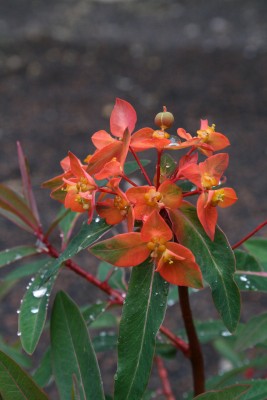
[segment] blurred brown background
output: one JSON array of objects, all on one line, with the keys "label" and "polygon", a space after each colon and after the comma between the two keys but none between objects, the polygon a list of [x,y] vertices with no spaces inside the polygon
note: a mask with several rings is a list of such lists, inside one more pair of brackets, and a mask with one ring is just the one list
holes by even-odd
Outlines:
[{"label": "blurred brown background", "polygon": [[[210,0],[150,0],[146,1],[132,0],[14,0],[0,2],[0,181],[13,187],[19,185],[19,174],[15,143],[19,139],[30,162],[33,181],[45,227],[57,211],[59,206],[50,199],[48,191],[40,190],[40,183],[60,172],[59,162],[69,149],[82,158],[90,152],[90,136],[99,129],[109,129],[109,114],[117,96],[132,103],[138,114],[138,127],[153,126],[154,115],[165,105],[176,116],[175,127],[183,127],[193,134],[199,128],[199,119],[207,117],[211,123],[215,123],[218,131],[227,135],[231,142],[229,167],[226,173],[229,186],[236,188],[239,198],[237,205],[224,211],[220,224],[233,244],[267,217],[266,157],[267,153],[267,3],[263,0]],[[33,238],[23,234],[1,218],[0,250],[26,242],[31,243]],[[16,322],[14,310],[18,305],[16,296],[8,296],[6,310],[9,315],[3,325],[9,335],[13,336]],[[66,276],[67,288],[72,278]]]}]

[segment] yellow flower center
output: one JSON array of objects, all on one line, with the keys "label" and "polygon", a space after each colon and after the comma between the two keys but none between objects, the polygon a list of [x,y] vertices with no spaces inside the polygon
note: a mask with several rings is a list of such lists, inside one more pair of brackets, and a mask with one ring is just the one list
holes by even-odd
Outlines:
[{"label": "yellow flower center", "polygon": [[76,183],[77,192],[84,192],[91,191],[95,189],[95,186],[91,185],[85,177],[81,177],[79,182]]},{"label": "yellow flower center", "polygon": [[159,138],[160,139],[165,138],[167,139],[171,136],[168,133],[163,130],[156,130],[154,131],[152,136],[155,138]]},{"label": "yellow flower center", "polygon": [[209,189],[218,184],[218,183],[217,179],[213,176],[208,174],[209,173],[204,173],[201,180],[202,184],[202,185],[205,189]]},{"label": "yellow flower center", "polygon": [[166,242],[164,239],[156,237],[157,238],[154,238],[149,242],[147,244],[148,249],[152,251],[151,252],[150,256],[153,258],[157,258],[161,256],[165,251],[166,249],[166,245],[165,247]]},{"label": "yellow flower center", "polygon": [[114,207],[115,207],[120,210],[121,215],[125,216],[127,214],[129,207],[129,205],[127,201],[120,196],[118,194],[114,199]]},{"label": "yellow flower center", "polygon": [[75,198],[75,202],[79,203],[81,206],[82,204],[82,206],[84,210],[88,210],[90,208],[90,204],[89,200],[85,199],[78,195]]},{"label": "yellow flower center", "polygon": [[215,124],[212,124],[212,127],[208,126],[207,129],[203,130],[198,130],[197,133],[198,137],[204,141],[205,143],[209,141],[210,134],[214,132],[215,130]]},{"label": "yellow flower center", "polygon": [[211,205],[213,206],[217,206],[219,203],[224,201],[225,193],[224,194],[224,189],[218,189],[220,190],[216,190],[212,197],[211,201]]},{"label": "yellow flower center", "polygon": [[154,207],[158,205],[158,204],[162,198],[162,194],[154,189],[150,189],[149,192],[148,192],[144,195],[145,199],[147,205]]}]

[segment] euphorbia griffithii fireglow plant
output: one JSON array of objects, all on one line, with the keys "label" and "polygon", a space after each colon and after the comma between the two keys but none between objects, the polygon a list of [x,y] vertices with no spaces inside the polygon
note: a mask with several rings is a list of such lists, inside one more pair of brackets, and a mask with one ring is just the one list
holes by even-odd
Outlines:
[{"label": "euphorbia griffithii fireglow plant", "polygon": [[[266,322],[266,314],[255,317],[246,326],[239,324],[240,310],[240,289],[267,292],[267,241],[247,240],[267,224],[266,220],[232,247],[218,225],[218,207],[225,208],[234,204],[238,200],[234,188],[225,186],[229,158],[225,150],[230,143],[226,136],[216,131],[215,126],[202,119],[194,136],[181,127],[173,134],[174,117],[165,107],[156,115],[153,126],[136,129],[137,117],[133,106],[125,100],[117,99],[110,117],[110,133],[102,129],[92,135],[93,152],[80,159],[71,152],[61,161],[62,173],[44,183],[43,187],[51,189],[51,197],[62,203],[62,210],[45,233],[31,186],[26,160],[18,142],[18,158],[22,177],[23,197],[4,185],[0,185],[0,213],[38,238],[34,246],[20,246],[0,252],[0,267],[30,256],[38,259],[7,275],[7,282],[33,274],[21,303],[18,322],[22,348],[30,355],[34,352],[43,330],[50,327],[51,343],[32,379],[10,356],[21,362],[22,358],[5,346],[6,353],[0,350],[0,397],[4,400],[22,399],[37,400],[49,399],[44,390],[54,379],[60,400],[136,400],[157,398],[171,400],[180,398],[179,385],[170,382],[163,358],[175,357],[178,350],[191,362],[193,381],[193,392],[189,390],[186,397],[207,400],[241,399],[266,399],[267,387],[266,380],[248,381],[256,373],[265,376],[266,357],[254,348],[255,358],[245,352],[247,348],[256,345],[266,347],[267,334],[257,333]],[[109,300],[80,307],[64,292],[57,293],[52,309],[50,324],[45,324],[49,297],[56,279],[62,270],[63,265],[106,294]],[[208,382],[208,391],[205,386],[205,373],[201,341],[214,343],[217,350],[232,363],[231,372]],[[118,348],[117,371],[114,377],[114,394],[105,395],[97,359],[95,352]],[[199,295],[210,287],[213,301],[221,320],[194,321],[190,307],[189,294]],[[177,302],[174,290],[178,288],[180,312],[186,330],[177,335],[163,324],[166,309]],[[90,250],[85,255],[100,259],[97,275],[80,267],[72,258],[84,249]],[[147,389],[153,362],[156,366],[160,380],[160,387]],[[57,227],[60,232],[61,250],[51,244],[51,235]],[[77,234],[73,236],[73,228],[84,214],[85,220]],[[123,306],[121,318],[116,318],[111,312],[117,306]],[[103,330],[91,340],[88,332],[99,328]],[[246,242],[246,251],[234,250]],[[149,150],[149,160],[143,157]],[[108,238],[100,239],[107,232]]]}]

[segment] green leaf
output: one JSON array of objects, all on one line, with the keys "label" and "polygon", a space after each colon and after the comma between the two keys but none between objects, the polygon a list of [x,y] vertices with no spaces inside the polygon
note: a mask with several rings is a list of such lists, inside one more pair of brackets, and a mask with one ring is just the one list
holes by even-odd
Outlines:
[{"label": "green leaf", "polygon": [[[125,175],[129,175],[136,171],[140,169],[140,168],[137,162],[135,161],[129,161],[124,164],[124,171]],[[144,159],[142,160],[140,160],[140,161],[143,166],[146,166],[152,161]]]},{"label": "green leaf", "polygon": [[37,248],[33,246],[18,246],[13,248],[4,250],[0,252],[0,267],[2,267],[9,264],[19,260],[25,257],[38,253]]},{"label": "green leaf", "polygon": [[235,250],[234,252],[236,260],[236,268],[238,272],[238,270],[245,271],[262,271],[263,269],[255,257],[248,253],[244,251],[240,250]]},{"label": "green leaf", "polygon": [[265,400],[267,397],[267,381],[265,380],[255,380],[251,381],[245,381],[241,383],[247,384],[251,387],[250,388],[246,393],[241,396],[239,400]]},{"label": "green leaf", "polygon": [[244,360],[244,362],[242,366],[235,368],[232,369],[220,375],[215,376],[209,379],[206,383],[207,390],[208,389],[218,389],[223,387],[227,384],[228,385],[233,384],[238,382],[238,376],[241,376],[241,380],[245,371],[250,368],[254,368],[264,370],[266,367],[267,357],[265,356],[263,357],[259,357],[250,361]]},{"label": "green leaf", "polygon": [[258,259],[263,266],[265,271],[267,271],[267,239],[265,238],[252,238],[243,243],[243,247],[251,254]]},{"label": "green leaf", "polygon": [[216,340],[215,340],[213,344],[214,348],[216,349],[217,353],[222,355],[223,358],[229,360],[233,367],[240,367],[243,363],[244,355],[243,355],[239,353],[234,350],[235,340],[227,340],[228,338],[220,338]]},{"label": "green leaf", "polygon": [[15,269],[5,276],[3,278],[4,281],[11,281],[29,276],[31,276],[35,274],[47,264],[49,259],[47,257],[44,259],[22,265]]},{"label": "green leaf", "polygon": [[105,312],[108,305],[108,303],[106,302],[100,302],[95,304],[83,307],[82,307],[81,311],[84,319],[87,325],[88,326],[89,326],[100,316]]},{"label": "green leaf", "polygon": [[26,372],[25,372],[10,358],[4,353],[0,351],[0,386],[1,394],[4,400],[48,400],[46,395],[35,383],[29,376]]},{"label": "green leaf", "polygon": [[260,272],[254,271],[256,272],[244,271],[236,271],[235,276],[235,280],[240,290],[245,291],[256,291],[267,292],[267,273],[265,272]]},{"label": "green leaf", "polygon": [[50,267],[49,263],[37,275],[34,279],[33,277],[28,285],[28,289],[23,298],[19,315],[19,334],[21,337],[21,342],[24,349],[27,353],[32,354],[37,346],[40,337],[43,330],[46,318],[49,298],[56,276],[53,276],[43,284],[42,283],[44,274]]},{"label": "green leaf", "polygon": [[11,358],[22,367],[26,368],[30,368],[32,364],[30,358],[26,355],[22,353],[21,348],[20,346],[7,344],[0,335],[0,350],[5,353],[5,354]]},{"label": "green leaf", "polygon": [[22,198],[15,192],[6,186],[0,183],[0,214],[9,219],[13,222],[17,224],[22,228],[31,232],[38,228],[38,223],[34,216],[32,212]]},{"label": "green leaf", "polygon": [[94,337],[92,343],[93,341],[93,346],[95,351],[98,352],[104,352],[116,349],[117,345],[118,338],[117,335],[113,332],[101,332],[99,335]]},{"label": "green leaf", "polygon": [[168,292],[168,283],[163,280],[159,274],[155,272],[154,267],[150,260],[146,260],[144,263],[132,269],[128,293],[124,304],[120,326],[118,344],[118,368],[115,377],[115,393],[114,400],[126,400],[141,399],[145,391],[149,379],[155,348],[156,335],[164,318],[166,308]]},{"label": "green leaf", "polygon": [[104,261],[99,264],[97,271],[97,276],[99,280],[103,281],[107,279],[108,277],[108,282],[111,287],[115,289],[121,289],[125,291],[126,289],[126,283],[124,278],[125,274],[125,270],[122,268],[117,268],[107,262]]},{"label": "green leaf", "polygon": [[73,229],[81,214],[79,213],[71,212],[69,209],[69,212],[65,214],[64,218],[61,219],[59,223],[59,227],[61,231],[62,237],[62,244],[65,245],[66,245],[70,238],[71,233],[73,230]]},{"label": "green leaf", "polygon": [[208,237],[198,219],[195,207],[188,203],[184,203],[178,211],[170,211],[170,215],[173,225],[175,234],[180,243],[189,248],[195,256],[197,262],[201,269],[204,278],[208,283],[211,288],[214,303],[227,329],[232,332],[236,329],[240,315],[240,294],[237,286],[234,280],[235,264],[235,260],[233,252],[223,232],[217,226],[215,234],[215,238],[213,242]]},{"label": "green leaf", "polygon": [[44,354],[40,362],[38,367],[35,371],[33,375],[34,380],[39,386],[43,387],[47,385],[51,381],[52,377],[51,353],[51,349],[49,347]]},{"label": "green leaf", "polygon": [[52,311],[51,322],[51,351],[53,368],[56,382],[62,400],[70,400],[73,382],[73,375],[77,378],[81,400],[91,399],[98,400],[105,400],[99,369],[96,358],[88,333],[86,325],[78,308],[74,302],[63,292],[59,292],[56,297]]},{"label": "green leaf", "polygon": [[171,176],[171,175],[174,171],[177,165],[173,157],[166,153],[164,153],[161,158],[160,169],[161,181],[162,181]]},{"label": "green leaf", "polygon": [[222,389],[222,390],[207,392],[198,396],[194,397],[194,400],[236,400],[243,399],[243,395],[241,398],[240,395],[242,394],[246,392],[247,392],[250,387],[249,385],[235,385]]},{"label": "green leaf", "polygon": [[263,313],[252,318],[247,322],[237,338],[235,347],[237,351],[242,351],[248,348],[250,348],[258,344],[267,340],[267,313]]},{"label": "green leaf", "polygon": [[106,312],[101,315],[94,321],[91,324],[91,328],[96,329],[108,328],[117,326],[117,320],[115,316],[111,313],[110,312]]},{"label": "green leaf", "polygon": [[46,282],[52,276],[57,274],[62,263],[71,258],[75,255],[89,246],[94,242],[100,238],[106,232],[111,229],[110,225],[106,224],[104,220],[99,218],[94,219],[89,226],[86,221],[83,223],[81,228],[77,235],[71,240],[68,246],[62,254],[53,263],[50,267],[48,272],[44,274],[42,284]]}]

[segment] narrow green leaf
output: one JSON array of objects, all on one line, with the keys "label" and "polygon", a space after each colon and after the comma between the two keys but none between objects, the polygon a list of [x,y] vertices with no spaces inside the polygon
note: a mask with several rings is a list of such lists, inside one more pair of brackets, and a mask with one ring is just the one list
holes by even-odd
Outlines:
[{"label": "narrow green leaf", "polygon": [[162,181],[167,178],[171,176],[171,175],[174,171],[177,165],[177,164],[171,155],[164,153],[161,158],[160,170],[160,174],[162,178]]},{"label": "narrow green leaf", "polygon": [[194,400],[238,400],[244,397],[240,397],[240,395],[248,391],[250,387],[250,385],[235,385],[222,389],[222,390],[207,392],[198,396],[194,397]]},{"label": "narrow green leaf", "polygon": [[17,148],[19,165],[21,174],[22,182],[23,194],[27,204],[33,213],[33,214],[40,225],[40,220],[36,202],[35,199],[32,189],[29,167],[28,161],[24,154],[24,153],[20,144],[20,142],[17,142]]},{"label": "narrow green leaf", "polygon": [[0,267],[2,267],[11,263],[19,260],[25,257],[38,253],[37,248],[33,246],[18,246],[13,248],[4,250],[0,252]]},{"label": "narrow green leaf", "polygon": [[258,344],[267,340],[267,313],[263,313],[252,318],[247,322],[237,338],[235,347],[237,351],[242,351],[246,349],[254,346]]},{"label": "narrow green leaf", "polygon": [[118,368],[115,377],[115,395],[114,400],[126,400],[141,399],[145,391],[149,379],[155,348],[156,335],[164,318],[167,303],[168,289],[168,283],[163,280],[159,274],[155,272],[153,265],[149,260],[147,260],[139,266],[133,268],[130,280],[128,293],[123,308],[118,341]]},{"label": "narrow green leaf", "polygon": [[211,241],[205,232],[197,217],[195,207],[188,203],[184,203],[179,210],[170,212],[170,216],[173,223],[175,233],[179,242],[189,248],[195,256],[197,262],[201,269],[204,278],[208,283],[211,288],[214,303],[227,329],[232,332],[236,329],[240,315],[240,294],[237,286],[234,280],[235,266],[235,260],[233,252],[223,232],[217,226],[216,230],[214,242]]},{"label": "narrow green leaf", "polygon": [[61,264],[89,246],[94,242],[99,239],[100,239],[102,235],[112,228],[110,225],[106,224],[104,220],[99,218],[94,219],[90,225],[84,222],[80,230],[77,234],[70,242],[68,246],[58,259],[56,259],[49,269],[44,275],[42,284],[43,283],[55,274],[57,274]]},{"label": "narrow green leaf", "polygon": [[251,254],[258,259],[263,266],[265,271],[267,271],[267,239],[265,238],[252,238],[248,240],[243,244],[243,245],[246,250]]},{"label": "narrow green leaf", "polygon": [[[22,226],[26,225],[30,231],[38,227],[38,223],[32,212],[22,198],[15,192],[8,187],[0,183],[0,215],[1,213],[8,218],[8,214],[5,215],[5,210],[9,213],[13,214],[23,222]],[[3,209],[3,214],[2,212]]]},{"label": "narrow green leaf", "polygon": [[37,346],[40,337],[43,330],[46,318],[49,298],[56,276],[55,274],[43,284],[42,283],[44,274],[50,267],[49,262],[37,275],[36,277],[30,280],[27,291],[24,296],[21,304],[19,316],[19,334],[21,337],[21,342],[24,349],[27,353],[32,354]]},{"label": "narrow green leaf", "polygon": [[95,329],[99,329],[115,327],[117,326],[117,320],[115,316],[112,313],[108,312],[104,312],[106,313],[102,313],[96,320],[91,323],[91,328]]},{"label": "narrow green leaf", "polygon": [[49,259],[46,257],[47,258],[43,259],[30,263],[28,263],[24,265],[22,265],[15,269],[10,272],[5,276],[3,278],[4,281],[12,281],[29,276],[31,276],[35,274],[47,264]]},{"label": "narrow green leaf", "polygon": [[26,372],[25,372],[10,358],[4,353],[0,351],[0,384],[1,394],[4,400],[48,400],[46,395],[35,383]]},{"label": "narrow green leaf", "polygon": [[241,383],[247,384],[251,387],[250,388],[246,393],[241,396],[239,400],[263,400],[267,399],[267,380],[262,380],[258,379],[260,380],[245,381]]},{"label": "narrow green leaf", "polygon": [[104,396],[101,378],[96,358],[88,333],[86,325],[78,308],[74,302],[63,292],[59,292],[56,297],[52,311],[51,322],[51,340],[52,362],[56,383],[62,400],[70,400],[71,396],[73,380],[73,375],[77,378],[81,400],[104,400]]},{"label": "narrow green leaf", "polygon": [[227,340],[228,338],[220,338],[216,340],[215,340],[213,344],[214,348],[215,348],[217,353],[221,355],[223,358],[228,360],[232,364],[233,368],[237,368],[241,366],[243,364],[244,360],[244,355],[240,353],[235,351],[234,347],[235,343],[235,337],[234,340]]}]

